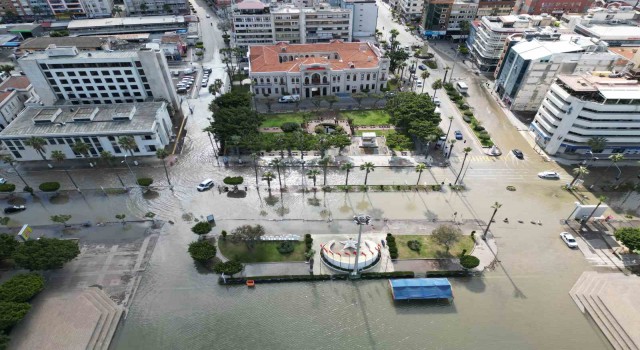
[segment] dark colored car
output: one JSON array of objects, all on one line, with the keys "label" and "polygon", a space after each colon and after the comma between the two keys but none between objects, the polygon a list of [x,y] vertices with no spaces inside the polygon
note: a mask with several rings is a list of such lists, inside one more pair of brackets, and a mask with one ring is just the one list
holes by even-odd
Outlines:
[{"label": "dark colored car", "polygon": [[419,69],[424,71],[425,70],[428,68],[424,65],[422,64],[418,66]]},{"label": "dark colored car", "polygon": [[454,132],[455,138],[457,140],[462,140],[463,138],[463,133],[462,135],[461,131],[458,130]]},{"label": "dark colored car", "polygon": [[516,149],[512,150],[512,151],[516,158],[520,159],[524,159],[524,155],[522,151],[518,149]]},{"label": "dark colored car", "polygon": [[21,206],[15,206],[7,207],[4,209],[4,213],[7,214],[19,212],[26,210],[26,207],[23,205],[19,205]]}]

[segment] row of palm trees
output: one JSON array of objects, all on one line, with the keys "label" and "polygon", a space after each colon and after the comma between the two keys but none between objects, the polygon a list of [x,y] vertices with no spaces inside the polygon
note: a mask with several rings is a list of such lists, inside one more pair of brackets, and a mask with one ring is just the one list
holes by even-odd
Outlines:
[{"label": "row of palm trees", "polygon": [[[616,177],[616,184],[619,180],[621,175],[621,171],[618,167],[617,163],[625,159],[623,154],[616,153],[609,156],[610,163],[607,167],[604,172],[594,183],[594,185],[598,183],[609,169],[610,167],[615,165],[618,169],[619,173]],[[581,165],[577,167],[572,170],[574,177],[568,187],[572,188],[577,181],[584,176],[589,174],[590,172],[587,165]]]}]

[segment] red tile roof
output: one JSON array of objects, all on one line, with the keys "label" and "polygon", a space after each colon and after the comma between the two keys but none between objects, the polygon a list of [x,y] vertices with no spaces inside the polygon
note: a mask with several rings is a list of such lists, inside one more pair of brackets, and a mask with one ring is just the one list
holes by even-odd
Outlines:
[{"label": "red tile roof", "polygon": [[11,95],[12,91],[7,91],[9,92],[0,92],[0,103],[4,102],[6,98],[7,98]]},{"label": "red tile roof", "polygon": [[[321,64],[328,64],[332,70],[343,70],[349,68],[351,63],[356,68],[373,68],[378,66],[379,59],[373,48],[367,43],[347,43],[337,40],[329,43],[305,44],[293,44],[279,43],[275,45],[261,46],[249,46],[249,55],[251,72],[272,72],[291,71],[295,72],[300,71],[300,65]],[[279,62],[279,55],[286,53],[294,55],[331,54],[332,58],[320,57],[302,57],[293,61],[283,62]],[[336,52],[338,55],[338,59],[333,58]]]},{"label": "red tile roof", "polygon": [[8,91],[8,89],[14,89],[23,90],[29,87],[30,83],[29,79],[25,76],[13,76],[1,83],[0,86],[0,91]]}]

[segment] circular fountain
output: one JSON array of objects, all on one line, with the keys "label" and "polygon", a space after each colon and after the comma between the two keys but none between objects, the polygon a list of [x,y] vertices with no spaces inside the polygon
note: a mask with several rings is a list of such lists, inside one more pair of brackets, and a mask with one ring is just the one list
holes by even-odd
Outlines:
[{"label": "circular fountain", "polygon": [[[357,241],[349,238],[347,240],[338,242],[334,240],[329,241],[322,245],[320,254],[324,263],[329,267],[335,270],[346,271],[350,271],[354,269],[356,263],[357,245]],[[357,262],[358,270],[366,270],[376,265],[380,259],[381,253],[381,246],[372,241],[364,239],[360,245],[360,255]],[[342,249],[337,245],[342,243]]]}]

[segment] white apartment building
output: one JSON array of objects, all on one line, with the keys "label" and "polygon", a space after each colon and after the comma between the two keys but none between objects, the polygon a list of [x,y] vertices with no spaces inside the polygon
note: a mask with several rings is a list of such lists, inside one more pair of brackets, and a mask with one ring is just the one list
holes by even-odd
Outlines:
[{"label": "white apartment building", "polygon": [[604,137],[607,141],[603,154],[619,153],[629,155],[638,155],[640,151],[640,85],[637,80],[629,80],[622,78],[610,78],[608,72],[604,74],[559,75],[548,91],[530,127],[536,136],[536,143],[550,155],[574,154],[584,154],[592,149],[586,144],[592,137]]},{"label": "white apartment building", "polygon": [[297,7],[291,4],[286,4],[271,8],[257,1],[246,1],[236,5],[232,18],[234,33],[234,39],[237,45],[243,47],[259,44],[273,44],[277,42],[286,42],[296,44],[326,42],[337,39],[352,41],[352,9],[331,7],[327,4],[318,4],[313,7]]},{"label": "white apartment building", "polygon": [[550,15],[537,16],[521,15],[515,16],[505,16],[483,17],[479,20],[472,22],[468,39],[467,44],[473,60],[479,70],[490,72],[494,71],[502,54],[507,38],[514,34],[537,30],[536,28],[542,26],[549,26],[555,19]]},{"label": "white apartment building", "polygon": [[562,35],[558,41],[541,41],[537,39],[520,42],[510,48],[503,61],[501,69],[496,81],[496,91],[502,100],[510,109],[520,111],[537,111],[554,79],[559,74],[579,74],[583,72],[602,71],[621,71],[629,64],[628,60],[617,54],[608,51],[606,46],[601,43],[595,43],[592,39],[577,35]]},{"label": "white apartment building", "polygon": [[86,12],[87,17],[92,18],[111,17],[113,8],[113,0],[82,0],[84,8]]},{"label": "white apartment building", "polygon": [[422,17],[424,0],[396,0],[396,9],[403,18],[408,21],[419,21]]},{"label": "white apartment building", "polygon": [[36,93],[45,105],[50,105],[59,100],[68,101],[73,104],[113,104],[165,100],[172,106],[174,110],[179,110],[179,101],[173,86],[167,61],[162,51],[143,49],[136,51],[118,51],[112,52],[100,51],[80,52],[74,47],[58,47],[52,45],[43,52],[28,54],[18,59],[18,64],[34,86]]},{"label": "white apartment building", "polygon": [[12,76],[0,84],[0,130],[4,129],[10,122],[14,120],[17,116],[24,108],[26,103],[34,103],[39,102],[37,97],[34,92],[33,88],[28,78],[24,76]]},{"label": "white apartment building", "polygon": [[351,10],[352,18],[351,17],[352,27],[352,38],[375,38],[375,32],[377,25],[378,11],[378,7],[375,0],[342,0],[340,3],[340,7]]},{"label": "white apartment building", "polygon": [[465,33],[461,32],[460,22],[464,21],[471,24],[476,16],[478,8],[478,2],[473,0],[455,0],[451,6],[446,30],[448,35],[455,39],[463,38],[469,34]]},{"label": "white apartment building", "polygon": [[379,92],[386,88],[389,77],[389,59],[384,57],[381,51],[370,43],[347,43],[340,41],[333,41],[329,43],[291,45],[284,43],[268,46],[253,46],[249,48],[249,78],[253,81],[252,90],[256,95],[274,97],[293,94],[299,95],[303,99],[319,96],[329,96],[339,94],[347,95],[358,92]]},{"label": "white apartment building", "polygon": [[161,14],[190,14],[188,0],[124,0],[128,14],[142,15]]},{"label": "white apartment building", "polygon": [[30,106],[24,109],[13,122],[0,132],[0,140],[17,161],[30,161],[42,159],[38,152],[24,143],[29,137],[40,137],[46,140],[45,155],[49,160],[52,151],[57,150],[62,151],[68,159],[83,158],[83,155],[73,151],[72,145],[80,141],[90,146],[87,157],[92,158],[99,157],[101,151],[110,151],[116,158],[131,154],[119,145],[118,138],[124,136],[133,136],[137,146],[133,151],[133,156],[155,156],[156,150],[161,149],[169,144],[173,135],[171,122],[165,102],[148,102],[131,104],[78,106]]}]

